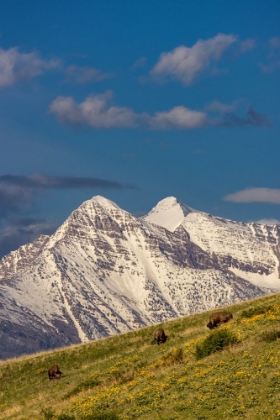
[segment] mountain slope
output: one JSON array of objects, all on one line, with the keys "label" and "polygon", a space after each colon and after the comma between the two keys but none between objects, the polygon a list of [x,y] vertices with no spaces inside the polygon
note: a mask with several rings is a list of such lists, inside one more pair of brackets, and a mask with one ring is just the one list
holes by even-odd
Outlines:
[{"label": "mountain slope", "polygon": [[[76,210],[69,217],[51,237],[41,236],[34,243],[24,246],[0,260],[0,353],[2,358],[90,340],[123,332],[155,323],[262,295],[278,287],[279,247],[279,230],[277,226],[263,237],[257,234],[260,225],[246,225],[229,221],[191,210],[186,206],[181,206],[175,198],[169,198],[160,203],[156,211],[146,217],[138,219],[103,197],[97,196],[85,202]],[[175,217],[172,230],[159,225],[168,219],[166,215]]]}]

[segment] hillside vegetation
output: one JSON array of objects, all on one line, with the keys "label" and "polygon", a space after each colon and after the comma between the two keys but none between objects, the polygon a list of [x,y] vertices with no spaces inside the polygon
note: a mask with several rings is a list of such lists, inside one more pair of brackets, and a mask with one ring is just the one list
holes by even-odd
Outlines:
[{"label": "hillside vegetation", "polygon": [[[206,327],[210,312],[173,320],[161,325],[168,336],[168,342],[159,346],[153,340],[155,326],[85,344],[6,361],[0,363],[0,419],[43,420],[73,420],[92,419],[101,420],[162,419],[166,420],[185,419],[273,419],[280,418],[280,294],[276,294],[225,308],[233,314],[233,321],[211,332]],[[58,364],[63,373],[61,379],[49,381],[47,371],[52,364]]]}]

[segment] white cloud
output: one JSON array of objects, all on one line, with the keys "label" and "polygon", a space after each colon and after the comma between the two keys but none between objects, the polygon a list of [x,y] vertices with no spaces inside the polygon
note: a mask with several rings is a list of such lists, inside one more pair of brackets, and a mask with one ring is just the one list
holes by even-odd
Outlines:
[{"label": "white cloud", "polygon": [[90,126],[94,128],[108,129],[115,128],[139,128],[157,130],[162,130],[177,129],[181,130],[194,129],[205,126],[220,126],[229,127],[238,126],[242,127],[249,126],[272,126],[265,115],[259,113],[251,108],[247,112],[246,117],[240,117],[230,112],[241,100],[235,101],[230,105],[215,101],[206,108],[211,111],[223,113],[222,118],[208,116],[206,112],[198,110],[193,110],[183,106],[178,106],[166,111],[157,111],[153,116],[145,112],[141,113],[135,113],[133,109],[125,107],[111,105],[113,95],[112,91],[107,91],[103,94],[97,94],[88,96],[82,103],[76,103],[73,97],[58,96],[52,103],[49,108],[49,112],[55,115],[60,122],[70,125]]},{"label": "white cloud", "polygon": [[85,84],[91,81],[93,81],[98,82],[109,78],[113,76],[111,73],[102,73],[100,70],[86,66],[82,67],[74,65],[70,65],[65,71],[67,76],[67,81],[73,81],[78,84]]},{"label": "white cloud", "polygon": [[249,188],[244,190],[231,194],[226,195],[222,200],[242,203],[260,202],[276,204],[280,204],[280,189],[260,188]]},{"label": "white cloud", "polygon": [[207,118],[205,113],[198,111],[191,110],[183,106],[177,106],[169,111],[161,112],[156,112],[154,117],[150,117],[149,122],[151,127],[157,129],[169,129],[173,128],[182,129],[191,129],[200,127],[206,125],[207,121]]},{"label": "white cloud", "polygon": [[46,60],[41,59],[37,52],[25,53],[19,52],[17,47],[6,50],[0,48],[0,90],[8,87],[20,81],[25,79],[29,79],[42,74],[46,71],[52,70],[60,67],[60,61],[56,59]]},{"label": "white cloud", "polygon": [[110,102],[112,98],[112,92],[108,90],[105,94],[97,95],[92,95],[86,98],[84,102],[77,104],[72,97],[68,97],[60,96],[53,101],[49,108],[49,112],[54,114],[62,123],[73,125],[88,125],[97,128],[134,128],[138,127],[165,130],[166,129],[190,129],[199,127],[205,125],[207,118],[205,113],[198,111],[191,110],[183,106],[178,106],[168,111],[156,112],[153,117],[146,113],[138,114],[129,108],[116,106],[111,106]]},{"label": "white cloud", "polygon": [[134,113],[134,111],[126,107],[110,106],[109,103],[112,97],[112,91],[108,91],[103,94],[97,95],[91,95],[86,98],[84,102],[77,105],[72,97],[68,97],[60,96],[54,100],[50,106],[49,111],[54,114],[63,123],[75,125],[89,125],[96,128],[111,128],[122,127],[127,128],[136,126],[138,115]]},{"label": "white cloud", "polygon": [[187,85],[191,84],[197,75],[209,67],[211,63],[219,60],[226,49],[232,44],[237,41],[237,38],[233,35],[218,34],[213,38],[206,40],[198,40],[192,47],[180,46],[169,52],[162,53],[157,63],[151,71],[152,76],[172,76]]}]

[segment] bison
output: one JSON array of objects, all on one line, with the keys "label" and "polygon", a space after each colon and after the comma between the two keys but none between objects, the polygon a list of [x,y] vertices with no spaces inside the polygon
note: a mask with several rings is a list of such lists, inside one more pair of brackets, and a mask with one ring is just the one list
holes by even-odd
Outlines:
[{"label": "bison", "polygon": [[218,312],[210,315],[209,324],[208,322],[207,327],[211,330],[217,327],[221,324],[223,323],[227,323],[229,320],[233,318],[233,316],[231,313],[227,312]]},{"label": "bison", "polygon": [[50,380],[55,379],[59,379],[61,377],[62,373],[59,369],[58,365],[53,365],[49,368],[48,373],[48,375]]},{"label": "bison", "polygon": [[165,343],[167,339],[167,336],[165,334],[163,329],[161,328],[156,331],[155,330],[154,337],[154,338],[158,345],[161,343]]}]

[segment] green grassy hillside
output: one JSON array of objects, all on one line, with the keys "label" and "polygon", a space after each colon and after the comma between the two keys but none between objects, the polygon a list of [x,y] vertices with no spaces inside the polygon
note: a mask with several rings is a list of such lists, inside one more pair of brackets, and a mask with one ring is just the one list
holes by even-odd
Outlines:
[{"label": "green grassy hillside", "polygon": [[[280,339],[280,295],[276,294],[226,308],[233,313],[233,319],[230,323],[211,332],[206,327],[210,313],[205,313],[174,320],[162,325],[169,339],[165,344],[158,346],[153,340],[154,326],[129,333],[89,343],[11,360],[0,363],[0,419],[44,420],[97,419],[109,420],[120,419],[194,419],[280,419]],[[211,350],[208,343],[203,341],[211,336],[211,346],[215,340],[223,347],[222,337],[226,336],[235,337],[232,344],[204,358],[202,350]],[[63,373],[60,380],[49,381],[47,371],[53,363],[58,364]]]}]

